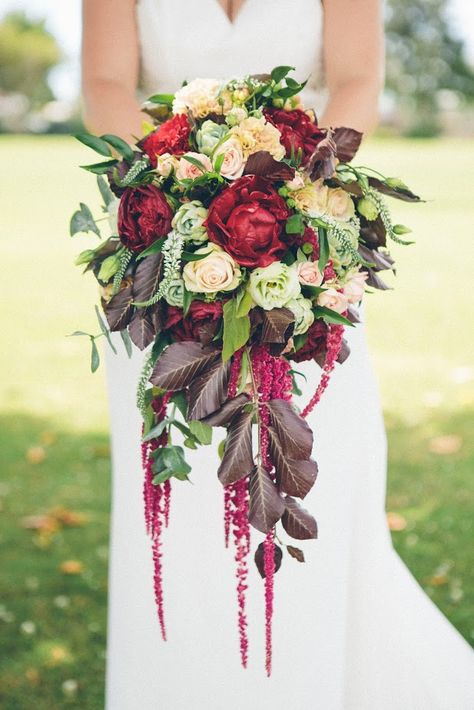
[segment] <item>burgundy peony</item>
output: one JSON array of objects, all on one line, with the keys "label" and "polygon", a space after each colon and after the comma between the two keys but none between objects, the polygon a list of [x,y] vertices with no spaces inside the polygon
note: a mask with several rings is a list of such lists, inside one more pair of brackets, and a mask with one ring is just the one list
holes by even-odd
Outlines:
[{"label": "burgundy peony", "polygon": [[166,153],[170,153],[174,155],[181,155],[190,149],[189,138],[191,127],[185,114],[177,114],[165,122],[154,131],[144,138],[141,144],[142,149],[149,157],[152,165],[156,168],[157,160],[157,156]]},{"label": "burgundy peony", "polygon": [[132,251],[142,251],[158,239],[166,235],[171,229],[171,222],[173,213],[162,191],[151,185],[145,185],[134,188],[127,188],[122,195],[120,202],[118,214],[118,229],[121,242]]},{"label": "burgundy peony", "polygon": [[210,322],[215,321],[222,317],[222,301],[206,302],[194,299],[185,318],[183,315],[183,309],[172,306],[168,306],[163,326],[163,330],[169,331],[175,340],[182,341],[189,340],[198,341],[200,328]]},{"label": "burgundy peony", "polygon": [[314,151],[319,142],[325,137],[325,132],[318,128],[317,124],[311,120],[307,114],[300,109],[296,109],[288,111],[273,108],[269,108],[264,111],[265,118],[274,125],[281,132],[281,143],[285,146],[287,158],[291,156],[292,146],[295,154],[301,149],[303,155],[302,164],[305,165]]},{"label": "burgundy peony", "polygon": [[313,359],[316,355],[320,355],[326,351],[328,327],[326,323],[320,319],[316,319],[313,324],[309,329],[307,333],[307,338],[305,343],[296,353],[292,353],[290,357],[292,361],[300,362]]},{"label": "burgundy peony", "polygon": [[252,268],[257,267],[264,267],[277,260],[287,247],[281,239],[285,224],[290,213],[286,204],[267,179],[253,175],[248,175],[237,180],[220,194],[211,204],[205,225],[209,235],[209,239],[224,248],[240,265]]}]

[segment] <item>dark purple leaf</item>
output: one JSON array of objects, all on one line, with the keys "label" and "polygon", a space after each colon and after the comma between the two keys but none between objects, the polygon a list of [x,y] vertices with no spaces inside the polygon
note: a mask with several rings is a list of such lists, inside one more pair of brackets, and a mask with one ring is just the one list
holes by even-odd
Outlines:
[{"label": "dark purple leaf", "polygon": [[102,305],[111,331],[118,331],[122,330],[130,323],[134,310],[132,303],[133,299],[131,286],[128,286],[121,290],[107,303],[103,300]]},{"label": "dark purple leaf", "polygon": [[282,524],[286,532],[292,537],[296,539],[306,539],[317,538],[317,523],[313,516],[297,502],[294,498],[287,496],[284,500],[284,504],[285,510],[282,517]]},{"label": "dark purple leaf", "polygon": [[329,129],[325,138],[319,142],[308,163],[306,171],[309,175],[311,180],[315,181],[321,178],[328,179],[334,174],[336,165],[336,144],[332,137],[332,131]]},{"label": "dark purple leaf", "polygon": [[363,197],[363,191],[361,187],[357,182],[358,181],[346,182],[340,180],[336,177],[332,177],[331,183],[335,186],[339,187],[349,193],[357,197]]},{"label": "dark purple leaf", "polygon": [[343,337],[341,344],[341,346],[336,362],[342,364],[349,356],[351,352],[350,348],[346,340]]},{"label": "dark purple leaf", "polygon": [[139,310],[134,315],[129,325],[128,330],[131,340],[140,350],[144,350],[147,346],[153,342],[156,334],[151,315]]},{"label": "dark purple leaf", "polygon": [[[265,578],[264,559],[264,544],[262,541],[258,546],[255,553],[254,558],[255,563],[260,574],[262,578]],[[283,553],[281,548],[276,544],[274,544],[274,574],[280,569],[282,561]]]},{"label": "dark purple leaf", "polygon": [[285,509],[284,502],[276,486],[271,477],[264,467],[260,465],[255,467],[250,476],[249,487],[249,492],[250,498],[248,519],[251,525],[261,532],[266,533],[270,531],[281,517]]},{"label": "dark purple leaf", "polygon": [[316,480],[318,469],[316,462],[312,459],[298,460],[289,458],[287,451],[284,449],[276,432],[272,427],[269,427],[270,441],[270,453],[276,472],[278,486],[281,491],[289,495],[304,498],[312,488]]},{"label": "dark purple leaf", "polygon": [[214,320],[204,324],[198,328],[199,333],[199,337],[200,341],[204,346],[211,345],[221,325],[220,320]]},{"label": "dark purple leaf", "polygon": [[310,458],[313,444],[313,433],[306,420],[301,417],[290,402],[282,399],[272,399],[268,404],[272,423],[287,455],[292,458],[301,460]]},{"label": "dark purple leaf", "polygon": [[205,423],[211,426],[227,426],[235,414],[241,410],[249,401],[248,397],[244,394],[240,394],[240,395],[226,401],[219,410],[216,411],[202,420]]},{"label": "dark purple leaf", "polygon": [[295,169],[283,162],[275,160],[271,154],[267,151],[257,151],[249,156],[244,169],[243,175],[251,174],[264,177],[274,181],[279,180],[292,180],[295,174]]},{"label": "dark purple leaf", "polygon": [[253,412],[242,410],[240,413],[234,416],[229,427],[225,444],[224,455],[218,470],[218,475],[219,479],[224,486],[239,480],[249,475],[254,466],[252,447],[252,424]]},{"label": "dark purple leaf", "polygon": [[408,202],[420,202],[422,199],[406,187],[392,187],[385,184],[385,183],[374,177],[369,177],[369,184],[383,194]]},{"label": "dark purple leaf", "polygon": [[219,359],[200,375],[193,380],[189,386],[188,393],[188,401],[187,420],[200,420],[218,410],[226,398],[230,367],[230,362],[223,363],[221,359]]},{"label": "dark purple leaf", "polygon": [[205,348],[199,343],[192,341],[171,343],[163,352],[157,360],[150,379],[151,383],[164,389],[174,391],[184,389],[198,376],[220,358],[220,351],[210,347]]},{"label": "dark purple leaf", "polygon": [[392,287],[389,287],[378,275],[374,270],[368,267],[363,267],[368,273],[368,278],[366,282],[367,285],[381,290],[392,290]]},{"label": "dark purple leaf", "polygon": [[148,301],[155,293],[158,287],[161,271],[162,253],[155,253],[146,257],[139,262],[133,278],[133,285],[132,289],[134,301],[139,302]]},{"label": "dark purple leaf", "polygon": [[277,343],[286,345],[293,332],[295,316],[291,310],[287,308],[274,308],[270,310],[263,310],[262,315],[263,323],[261,337],[262,342],[267,343]]},{"label": "dark purple leaf", "polygon": [[347,163],[351,161],[359,149],[363,135],[362,133],[353,129],[345,127],[339,127],[334,129],[333,134],[333,138],[336,144],[336,155],[339,160],[344,163]]},{"label": "dark purple leaf", "polygon": [[287,545],[286,548],[289,554],[300,562],[303,563],[305,562],[304,553],[300,548],[295,547],[291,545]]},{"label": "dark purple leaf", "polygon": [[347,318],[353,323],[360,323],[359,311],[358,310],[353,304],[348,305],[347,314]]},{"label": "dark purple leaf", "polygon": [[394,264],[394,260],[388,252],[374,249],[370,249],[360,243],[358,250],[359,254],[367,261],[376,264],[371,268],[375,271],[391,269],[395,274]]},{"label": "dark purple leaf", "polygon": [[379,214],[376,220],[368,221],[365,218],[361,217],[361,236],[366,245],[370,248],[376,248],[380,246],[386,246],[386,229]]}]

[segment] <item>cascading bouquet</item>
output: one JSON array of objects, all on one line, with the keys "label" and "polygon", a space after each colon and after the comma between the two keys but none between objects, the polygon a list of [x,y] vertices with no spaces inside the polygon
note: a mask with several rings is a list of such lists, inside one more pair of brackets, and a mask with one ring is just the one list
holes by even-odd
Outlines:
[{"label": "cascading bouquet", "polygon": [[[182,435],[184,448],[211,444],[213,427],[224,427],[227,435],[219,448],[221,460],[217,475],[224,488],[224,522],[226,547],[232,534],[235,545],[241,662],[246,667],[248,649],[245,598],[251,525],[265,536],[255,551],[255,562],[265,582],[266,620],[266,671],[271,673],[271,625],[273,601],[273,577],[282,560],[282,550],[274,541],[279,520],[288,535],[298,540],[317,538],[317,522],[301,503],[315,482],[318,466],[312,458],[313,433],[304,418],[318,402],[336,364],[350,355],[343,331],[358,322],[356,306],[367,287],[387,289],[378,272],[395,267],[386,247],[387,237],[402,244],[407,228],[392,223],[383,195],[410,201],[419,200],[400,180],[350,165],[363,135],[347,127],[320,129],[313,111],[304,109],[298,95],[304,86],[289,76],[292,67],[276,67],[270,74],[248,76],[225,82],[200,78],[183,85],[174,95],[155,95],[144,108],[155,119],[146,136],[132,147],[116,136],[81,134],[76,138],[109,159],[84,168],[96,174],[112,233],[95,248],[80,253],[76,263],[92,270],[101,287],[105,323],[96,307],[102,334],[114,349],[109,332],[119,330],[130,355],[132,344],[146,352],[136,400],[142,414],[145,517],[153,548],[155,593],[163,639],[165,635],[162,584],[162,528],[168,524],[172,480],[187,480],[190,470],[183,446],[173,442],[175,431]],[[291,362],[316,359],[323,371],[313,398],[300,413],[291,398],[298,390]],[[88,206],[82,204],[71,220],[71,233],[100,232]],[[93,371],[99,364],[96,336],[91,334]],[[287,544],[288,554],[304,562],[304,551]]]}]

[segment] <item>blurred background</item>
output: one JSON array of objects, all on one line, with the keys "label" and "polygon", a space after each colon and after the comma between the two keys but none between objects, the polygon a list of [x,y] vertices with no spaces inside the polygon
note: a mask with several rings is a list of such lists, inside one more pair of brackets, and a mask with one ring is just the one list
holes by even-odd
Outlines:
[{"label": "blurred background", "polygon": [[[97,208],[95,181],[75,166],[90,162],[90,152],[69,136],[81,128],[79,89],[80,0],[0,0],[0,241],[7,268],[3,269],[0,417],[1,480],[0,485],[1,553],[0,644],[3,663],[0,672],[0,704],[3,709],[103,708],[103,678],[105,658],[109,477],[108,417],[103,368],[91,376],[87,341],[66,336],[74,330],[98,331],[92,305],[97,298],[94,283],[73,266],[74,255],[91,244],[87,238],[68,238],[68,220],[80,200]],[[386,9],[387,49],[387,87],[382,100],[382,122],[378,133],[367,141],[355,162],[373,165],[387,175],[402,177],[427,202],[418,206],[393,203],[396,221],[413,226],[415,245],[391,248],[399,267],[393,290],[366,297],[368,336],[381,391],[389,441],[389,479],[387,514],[394,545],[422,586],[470,643],[474,644],[473,486],[474,372],[472,322],[474,299],[472,294],[474,207],[474,4],[468,0],[389,0]]]}]

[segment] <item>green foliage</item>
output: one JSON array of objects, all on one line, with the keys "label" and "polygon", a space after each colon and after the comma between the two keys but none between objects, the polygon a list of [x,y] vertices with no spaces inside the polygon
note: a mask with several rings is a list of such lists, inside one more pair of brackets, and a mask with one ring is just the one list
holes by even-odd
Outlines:
[{"label": "green foliage", "polygon": [[238,317],[237,312],[237,300],[233,298],[224,304],[223,309],[224,324],[223,337],[223,344],[222,357],[225,362],[240,348],[247,343],[250,333],[250,320],[248,314]]},{"label": "green foliage", "polygon": [[52,34],[46,29],[44,20],[31,20],[22,12],[14,12],[6,15],[0,23],[0,92],[23,94],[29,99],[33,107],[40,107],[54,98],[53,94],[48,82],[49,73],[61,60],[61,53],[58,45]]}]

